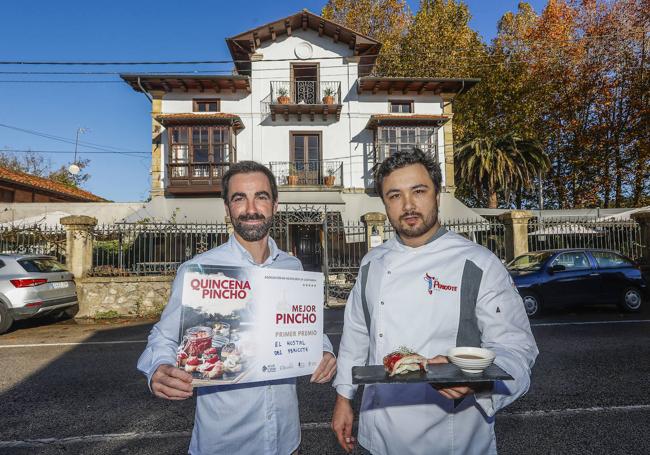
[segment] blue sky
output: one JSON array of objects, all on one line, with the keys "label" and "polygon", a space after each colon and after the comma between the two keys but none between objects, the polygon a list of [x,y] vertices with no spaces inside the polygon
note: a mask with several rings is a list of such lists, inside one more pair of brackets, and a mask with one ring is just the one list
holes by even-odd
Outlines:
[{"label": "blue sky", "polygon": [[[306,8],[318,14],[326,2],[312,0],[275,2],[251,0],[240,5],[216,1],[184,5],[176,1],[141,2],[120,0],[108,1],[58,1],[33,0],[3,3],[3,24],[0,30],[0,61],[134,61],[221,60],[230,58],[224,38]],[[91,160],[88,170],[92,177],[83,187],[105,198],[116,201],[139,201],[148,198],[151,141],[150,104],[143,94],[135,92],[115,75],[27,75],[14,73],[29,71],[101,71],[112,72],[181,71],[189,67],[107,66],[103,67],[0,65],[0,126],[0,149],[57,151],[62,153],[44,155],[56,166],[73,161],[74,143],[57,141],[7,127],[20,128],[73,141],[78,127],[90,130],[80,137],[79,156]],[[516,10],[518,0],[467,0],[473,18],[471,24],[488,41],[494,36],[498,19],[506,12]],[[108,151],[89,148],[86,143],[122,153],[138,152],[132,155],[88,152]],[[546,5],[546,0],[531,0],[537,13]],[[229,65],[212,65],[199,68],[229,70]],[[51,83],[55,80],[88,81],[84,83]],[[418,0],[410,0],[411,9],[417,10]],[[49,81],[24,83],[14,81]]]}]

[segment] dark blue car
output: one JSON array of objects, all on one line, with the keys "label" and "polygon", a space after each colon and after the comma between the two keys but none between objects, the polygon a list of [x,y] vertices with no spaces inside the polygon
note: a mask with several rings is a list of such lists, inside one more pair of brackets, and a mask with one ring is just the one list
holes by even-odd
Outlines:
[{"label": "dark blue car", "polygon": [[552,306],[566,306],[575,304],[612,303],[618,304],[621,309],[628,312],[635,312],[640,310],[643,300],[647,294],[647,286],[639,268],[629,259],[615,251],[596,249],[565,249],[540,251],[521,255],[508,264],[508,269],[523,300],[528,317],[538,316],[543,309]]}]

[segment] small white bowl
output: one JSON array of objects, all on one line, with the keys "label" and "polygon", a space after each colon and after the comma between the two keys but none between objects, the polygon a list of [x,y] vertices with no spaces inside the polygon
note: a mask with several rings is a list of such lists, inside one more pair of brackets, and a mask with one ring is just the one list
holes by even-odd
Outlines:
[{"label": "small white bowl", "polygon": [[450,362],[458,366],[463,372],[475,374],[480,373],[493,363],[495,355],[491,350],[474,347],[456,347],[448,350],[447,355]]}]

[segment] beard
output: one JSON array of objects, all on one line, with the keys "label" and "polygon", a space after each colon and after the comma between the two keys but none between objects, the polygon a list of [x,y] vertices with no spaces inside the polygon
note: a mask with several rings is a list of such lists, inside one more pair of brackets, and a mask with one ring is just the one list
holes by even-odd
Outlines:
[{"label": "beard", "polygon": [[[267,218],[257,212],[256,214],[242,215],[232,221],[234,231],[243,239],[249,242],[253,242],[261,240],[267,235],[273,223],[273,216]],[[263,222],[257,225],[248,226],[242,223],[248,221],[252,221],[254,220],[262,220]]]},{"label": "beard", "polygon": [[[437,215],[437,211],[434,210],[426,217],[420,213],[415,211],[407,212],[401,215],[398,220],[389,219],[395,230],[402,238],[416,238],[421,236],[432,229],[436,224],[438,220]],[[410,226],[404,222],[404,218],[412,216],[416,216],[423,220],[421,224],[414,226]]]}]

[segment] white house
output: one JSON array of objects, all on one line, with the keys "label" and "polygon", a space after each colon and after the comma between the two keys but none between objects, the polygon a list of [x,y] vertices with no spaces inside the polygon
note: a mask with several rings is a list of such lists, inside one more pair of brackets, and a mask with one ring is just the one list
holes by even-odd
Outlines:
[{"label": "white house", "polygon": [[452,100],[476,84],[478,79],[392,78],[370,76],[382,43],[305,10],[226,39],[235,67],[232,75],[178,75],[123,74],[122,78],[137,91],[145,94],[152,102],[152,127],[151,202],[141,217],[166,219],[174,212],[174,220],[224,222],[223,204],[214,204],[221,193],[221,178],[231,162],[254,160],[268,165],[277,177],[280,188],[280,210],[309,218],[309,212],[324,211],[340,214],[339,219],[357,221],[364,213],[384,210],[380,200],[373,192],[372,167],[396,150],[417,146],[435,155],[442,166],[444,191],[441,211],[443,218],[481,218],[454,198],[453,129]]}]

